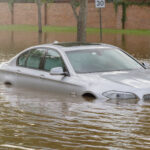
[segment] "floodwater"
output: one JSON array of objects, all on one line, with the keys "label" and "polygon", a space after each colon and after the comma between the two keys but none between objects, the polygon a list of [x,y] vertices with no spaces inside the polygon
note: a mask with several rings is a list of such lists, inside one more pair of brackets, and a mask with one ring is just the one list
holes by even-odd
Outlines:
[{"label": "floodwater", "polygon": [[[5,150],[81,150],[150,150],[150,102],[145,102],[133,103],[129,101],[127,102],[103,102],[100,100],[96,100],[92,102],[89,102],[79,97],[72,97],[39,91],[23,89],[18,89],[14,87],[10,87],[0,84],[0,149]],[[27,47],[41,43],[50,43],[56,40],[59,41],[75,41],[75,33],[44,33],[41,37],[35,32],[12,32],[0,31],[0,62],[6,61],[19,52]],[[103,43],[109,43],[121,47],[140,60],[149,61],[150,57],[150,36],[134,35],[104,34],[103,39]],[[88,42],[99,42],[99,33],[95,34],[88,34]]]}]

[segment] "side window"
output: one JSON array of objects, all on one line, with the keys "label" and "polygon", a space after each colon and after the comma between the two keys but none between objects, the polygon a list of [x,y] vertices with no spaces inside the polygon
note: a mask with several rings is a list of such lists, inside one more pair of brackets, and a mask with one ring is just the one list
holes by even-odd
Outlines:
[{"label": "side window", "polygon": [[30,52],[30,53],[26,62],[26,67],[30,68],[39,69],[40,69],[41,62],[43,57],[45,53],[45,50],[43,49],[39,49],[41,48],[33,50]]},{"label": "side window", "polygon": [[25,63],[29,53],[29,51],[28,51],[26,52],[25,52],[19,56],[18,60],[17,61],[17,65],[21,66],[25,66]]},{"label": "side window", "polygon": [[61,57],[59,53],[53,50],[48,50],[48,51],[45,57],[44,68],[44,70],[49,71],[53,68],[57,67],[61,67],[64,68],[64,62],[63,62]]}]

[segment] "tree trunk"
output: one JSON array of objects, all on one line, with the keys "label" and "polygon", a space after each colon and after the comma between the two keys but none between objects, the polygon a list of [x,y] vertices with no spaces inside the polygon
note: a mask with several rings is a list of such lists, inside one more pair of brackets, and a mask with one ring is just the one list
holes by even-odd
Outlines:
[{"label": "tree trunk", "polygon": [[47,2],[45,2],[44,7],[44,24],[46,27],[47,23]]},{"label": "tree trunk", "polygon": [[80,42],[86,42],[86,28],[87,16],[88,4],[88,0],[81,0],[80,2],[80,6],[79,15],[77,19],[77,41]]},{"label": "tree trunk", "polygon": [[10,19],[12,26],[14,23],[14,0],[10,0],[12,1],[8,1],[8,3],[11,15],[11,21]]},{"label": "tree trunk", "polygon": [[41,13],[41,0],[37,0],[38,14],[38,32],[41,33],[42,31],[42,26]]},{"label": "tree trunk", "polygon": [[122,3],[122,29],[125,29],[126,16],[126,4],[124,3]]},{"label": "tree trunk", "polygon": [[11,4],[11,23],[13,26],[14,22],[14,4]]},{"label": "tree trunk", "polygon": [[[80,42],[86,42],[86,24],[87,20],[88,0],[82,0],[78,1],[74,0],[70,0],[70,3],[75,17],[77,21],[77,41]],[[77,9],[76,11],[77,5],[76,5],[77,3],[75,2],[79,2],[80,4],[80,8],[79,13],[77,13]]]}]

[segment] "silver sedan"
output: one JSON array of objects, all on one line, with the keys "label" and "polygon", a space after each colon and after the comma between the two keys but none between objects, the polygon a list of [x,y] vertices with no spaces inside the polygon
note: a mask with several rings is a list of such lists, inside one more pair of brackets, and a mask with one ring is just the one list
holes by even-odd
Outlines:
[{"label": "silver sedan", "polygon": [[31,87],[47,90],[53,92],[68,94],[76,96],[81,96],[86,97],[97,98],[107,100],[115,99],[120,100],[138,99],[150,100],[150,71],[144,65],[139,62],[134,58],[122,50],[114,46],[105,44],[83,43],[54,43],[52,44],[48,44],[35,46],[24,50],[9,61],[1,64],[0,67],[0,78],[3,83],[16,86],[20,85],[24,85],[30,88]]}]

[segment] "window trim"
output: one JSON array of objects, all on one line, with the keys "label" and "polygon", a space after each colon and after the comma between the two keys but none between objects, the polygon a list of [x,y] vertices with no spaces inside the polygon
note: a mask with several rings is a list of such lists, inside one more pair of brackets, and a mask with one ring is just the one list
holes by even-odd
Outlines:
[{"label": "window trim", "polygon": [[[36,48],[32,48],[27,50],[26,51],[21,53],[18,57],[16,61],[16,66],[25,68],[37,70],[46,72],[50,72],[50,70],[48,71],[44,70],[45,58],[45,57],[48,52],[48,50],[51,50],[56,52],[60,55],[61,59],[64,64],[64,72],[67,72],[68,74],[68,76],[70,76],[70,72],[62,55],[58,50],[50,47],[34,47]],[[31,52],[32,51],[37,49],[41,49],[40,48],[44,50],[45,52],[40,62],[40,67],[38,69],[29,67],[26,66],[27,61],[29,56]],[[21,57],[24,53],[28,52],[27,57],[25,61],[25,66],[21,66],[19,65],[19,61],[20,55]]]}]

